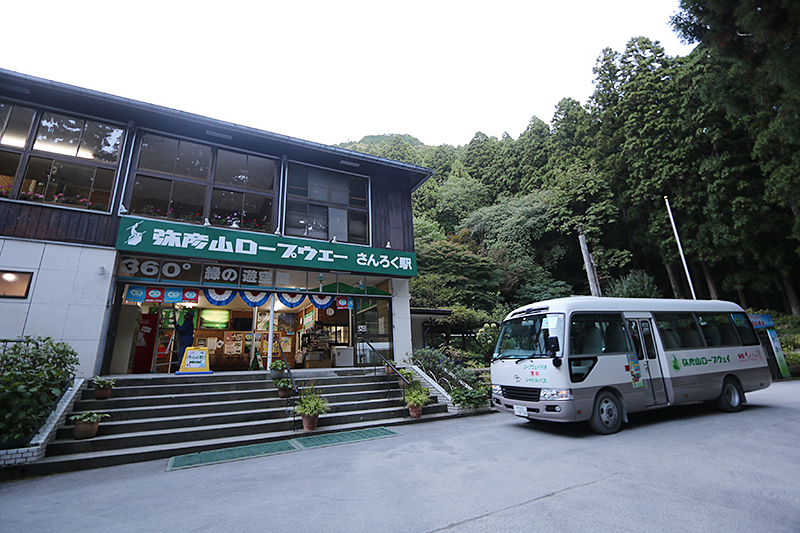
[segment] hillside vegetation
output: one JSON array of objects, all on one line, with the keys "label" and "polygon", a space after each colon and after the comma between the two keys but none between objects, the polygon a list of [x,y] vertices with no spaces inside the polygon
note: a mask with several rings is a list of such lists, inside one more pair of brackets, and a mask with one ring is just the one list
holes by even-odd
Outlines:
[{"label": "hillside vegetation", "polygon": [[566,98],[559,102],[549,124],[534,116],[521,136],[496,138],[477,132],[467,146],[426,146],[410,135],[373,135],[342,147],[432,168],[436,174],[413,195],[414,221],[420,276],[412,281],[412,305],[424,307],[458,307],[478,321],[531,301],[564,295],[590,293],[576,232],[583,231],[595,262],[604,294],[691,297],[664,200],[668,196],[698,298],[730,299],[743,305],[800,315],[795,283],[800,269],[800,81],[800,55],[784,53],[797,45],[800,6],[779,1],[754,13],[747,2],[684,2],[672,24],[682,37],[698,45],[688,57],[669,57],[658,43],[641,36],[630,40],[624,51],[602,50],[593,69],[595,90],[585,104]]}]

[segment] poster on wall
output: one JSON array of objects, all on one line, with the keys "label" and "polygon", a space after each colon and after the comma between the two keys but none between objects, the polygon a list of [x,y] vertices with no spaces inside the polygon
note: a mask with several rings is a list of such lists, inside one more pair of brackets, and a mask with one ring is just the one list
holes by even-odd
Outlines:
[{"label": "poster on wall", "polygon": [[224,352],[226,355],[237,354],[243,353],[243,334],[235,332],[226,332],[225,337]]}]

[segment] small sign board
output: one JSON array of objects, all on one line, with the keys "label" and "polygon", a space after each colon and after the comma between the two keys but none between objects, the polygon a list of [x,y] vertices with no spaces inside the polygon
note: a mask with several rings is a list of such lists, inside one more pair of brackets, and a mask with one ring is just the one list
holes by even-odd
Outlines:
[{"label": "small sign board", "polygon": [[185,374],[209,374],[213,373],[210,369],[209,365],[208,348],[204,347],[193,346],[187,348],[179,369],[176,373],[176,375]]}]

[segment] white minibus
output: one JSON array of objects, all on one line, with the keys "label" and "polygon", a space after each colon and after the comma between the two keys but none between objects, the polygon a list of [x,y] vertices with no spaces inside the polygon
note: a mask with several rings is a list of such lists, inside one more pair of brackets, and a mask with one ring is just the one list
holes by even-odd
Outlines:
[{"label": "white minibus", "polygon": [[734,303],[712,300],[687,300],[604,298],[579,296],[543,301],[521,307],[511,312],[503,322],[491,364],[491,401],[497,410],[525,418],[560,422],[587,421],[593,430],[602,434],[617,433],[629,413],[679,404],[713,400],[723,411],[739,412],[745,402],[745,393],[767,387],[772,383],[764,351],[744,309]]}]

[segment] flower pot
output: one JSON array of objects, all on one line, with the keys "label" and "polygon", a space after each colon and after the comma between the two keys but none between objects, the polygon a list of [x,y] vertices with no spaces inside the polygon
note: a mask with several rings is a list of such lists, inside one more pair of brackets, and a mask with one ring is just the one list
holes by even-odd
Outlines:
[{"label": "flower pot", "polygon": [[388,376],[389,375],[395,374],[395,371],[393,367],[389,365],[385,365],[385,372]]},{"label": "flower pot", "polygon": [[95,436],[98,430],[99,426],[99,422],[84,422],[76,421],[74,426],[73,435],[76,440],[91,438]]},{"label": "flower pot", "polygon": [[94,388],[94,395],[95,399],[100,400],[107,399],[110,397],[112,388],[108,387],[109,388]]},{"label": "flower pot", "polygon": [[274,381],[276,380],[283,379],[284,375],[284,371],[282,370],[271,369],[270,372],[270,379]]},{"label": "flower pot", "polygon": [[410,417],[413,418],[420,418],[422,414],[422,406],[413,406],[413,405],[408,407]]},{"label": "flower pot", "polygon": [[278,394],[280,398],[289,398],[291,389],[287,388],[278,388]]},{"label": "flower pot", "polygon": [[316,429],[317,424],[319,415],[317,414],[315,415],[301,415],[303,424],[303,429],[306,431],[312,431]]}]

